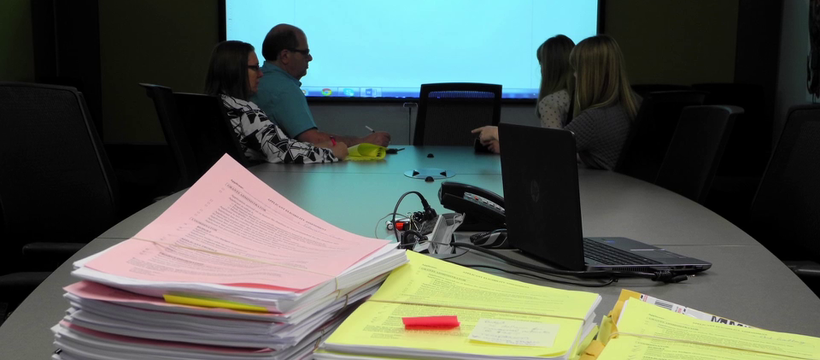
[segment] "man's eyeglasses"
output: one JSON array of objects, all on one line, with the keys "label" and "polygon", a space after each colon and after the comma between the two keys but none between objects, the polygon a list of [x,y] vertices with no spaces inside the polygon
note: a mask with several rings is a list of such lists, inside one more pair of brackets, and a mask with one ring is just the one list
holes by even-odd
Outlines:
[{"label": "man's eyeglasses", "polygon": [[286,49],[293,52],[297,52],[302,54],[302,55],[306,57],[309,55],[310,51],[309,49],[299,49],[289,48],[291,49]]},{"label": "man's eyeglasses", "polygon": [[257,65],[248,65],[248,69],[253,71],[258,72],[260,71],[260,67],[257,63]]}]

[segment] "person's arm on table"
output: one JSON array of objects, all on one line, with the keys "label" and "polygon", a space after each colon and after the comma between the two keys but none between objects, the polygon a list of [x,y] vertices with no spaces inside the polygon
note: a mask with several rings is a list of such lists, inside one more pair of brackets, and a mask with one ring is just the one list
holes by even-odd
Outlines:
[{"label": "person's arm on table", "polygon": [[300,163],[314,163],[342,161],[348,154],[347,145],[343,142],[338,142],[320,146],[307,142],[303,142],[287,138],[280,128],[271,124],[272,125],[256,134],[260,140],[262,150],[269,162]]},{"label": "person's arm on table", "polygon": [[242,145],[264,154],[266,161],[273,163],[317,163],[342,161],[347,155],[347,146],[341,141],[328,148],[320,148],[310,143],[302,142],[287,137],[279,126],[274,125],[268,118],[266,114],[253,103],[223,95],[222,100],[235,133]]},{"label": "person's arm on table", "polygon": [[320,131],[316,128],[311,128],[297,135],[296,138],[301,141],[317,144],[329,141],[332,136],[338,142],[343,142],[351,146],[361,143],[369,143],[381,146],[388,146],[391,138],[389,133],[385,132],[374,132],[366,136],[361,138],[349,136],[331,134]]}]

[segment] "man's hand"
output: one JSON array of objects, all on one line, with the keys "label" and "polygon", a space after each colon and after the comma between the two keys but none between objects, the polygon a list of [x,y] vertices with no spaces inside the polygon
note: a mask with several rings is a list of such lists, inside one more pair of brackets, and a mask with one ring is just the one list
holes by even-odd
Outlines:
[{"label": "man's hand", "polygon": [[389,133],[381,131],[377,132],[374,132],[369,135],[362,138],[361,142],[365,143],[369,143],[381,146],[387,147],[390,143],[391,137]]},{"label": "man's hand", "polygon": [[496,143],[496,148],[498,148],[497,144],[499,140],[498,134],[498,130],[497,126],[486,126],[478,128],[472,130],[471,133],[475,134],[479,134],[479,139],[482,144],[486,145],[490,145],[494,140]]},{"label": "man's hand", "polygon": [[336,145],[333,145],[329,147],[333,152],[336,157],[340,160],[344,160],[344,158],[348,156],[348,146],[343,142],[337,142]]},{"label": "man's hand", "polygon": [[499,154],[500,152],[500,144],[498,140],[492,140],[489,142],[490,143],[486,145],[488,149],[494,153]]}]

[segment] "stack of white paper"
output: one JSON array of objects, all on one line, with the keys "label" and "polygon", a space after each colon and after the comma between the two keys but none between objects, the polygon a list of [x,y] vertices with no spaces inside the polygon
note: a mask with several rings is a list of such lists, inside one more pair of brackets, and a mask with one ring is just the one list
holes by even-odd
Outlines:
[{"label": "stack of white paper", "polygon": [[408,261],[405,253],[386,241],[368,238],[346,232],[313,216],[278,194],[226,155],[172,206],[131,239],[75,263],[74,275],[84,280],[65,288],[70,307],[64,319],[52,329],[57,347],[63,350],[54,358],[65,359],[233,359],[291,359],[311,354],[328,331],[335,328],[362,300],[373,294],[390,271]]}]

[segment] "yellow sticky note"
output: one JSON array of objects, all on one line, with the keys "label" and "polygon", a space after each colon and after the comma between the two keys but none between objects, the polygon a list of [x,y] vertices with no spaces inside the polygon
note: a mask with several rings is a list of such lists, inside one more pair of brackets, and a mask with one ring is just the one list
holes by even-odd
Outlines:
[{"label": "yellow sticky note", "polygon": [[604,344],[594,339],[585,349],[580,356],[579,360],[593,360],[597,359],[600,354],[604,349]]},{"label": "yellow sticky note", "polygon": [[265,307],[223,300],[197,297],[166,294],[163,296],[166,302],[171,303],[186,305],[216,308],[223,308],[237,310],[260,312],[269,312]]},{"label": "yellow sticky note", "polygon": [[517,346],[528,346],[549,347],[553,346],[556,337],[560,328],[559,324],[547,324],[543,323],[500,319],[480,319],[468,337],[472,341]]},{"label": "yellow sticky note", "polygon": [[609,340],[612,333],[617,333],[617,328],[613,320],[612,316],[607,315],[603,317],[600,325],[600,329],[598,333],[598,340],[602,342],[605,346]]}]

